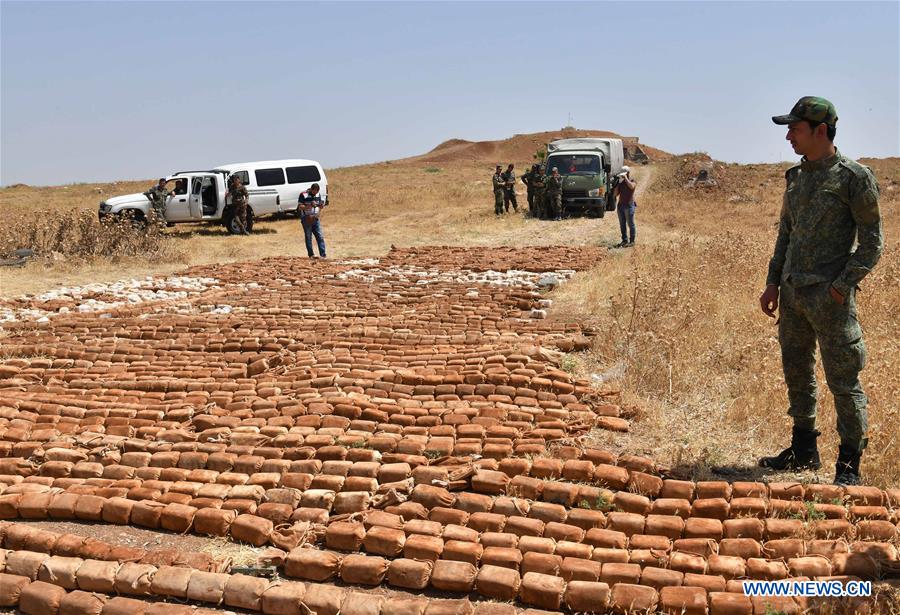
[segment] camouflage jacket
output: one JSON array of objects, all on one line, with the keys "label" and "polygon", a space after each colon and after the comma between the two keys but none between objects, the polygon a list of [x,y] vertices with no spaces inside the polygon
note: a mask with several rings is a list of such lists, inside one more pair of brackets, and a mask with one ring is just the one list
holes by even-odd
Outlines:
[{"label": "camouflage jacket", "polygon": [[521,176],[521,180],[526,186],[528,191],[531,192],[532,188],[530,184],[533,174],[530,170],[526,172]]},{"label": "camouflage jacket", "polygon": [[147,191],[143,193],[156,207],[164,207],[169,193],[165,187],[161,188],[156,184]]},{"label": "camouflage jacket", "polygon": [[503,173],[502,172],[501,176],[504,182],[504,188],[506,191],[510,191],[514,190],[515,186],[516,177],[514,171],[507,171]]},{"label": "camouflage jacket", "polygon": [[555,176],[551,175],[546,177],[544,182],[545,184],[545,188],[547,193],[552,195],[559,194],[562,189],[562,176]]},{"label": "camouflage jacket", "polygon": [[493,189],[495,192],[504,190],[504,181],[503,177],[501,173],[495,173],[492,178]]},{"label": "camouflage jacket", "polygon": [[774,253],[769,265],[767,283],[776,285],[789,280],[795,287],[828,282],[846,297],[872,269],[878,261],[883,249],[883,233],[878,201],[880,190],[870,169],[836,152],[834,156],[818,161],[804,161],[785,172],[787,183]]},{"label": "camouflage jacket", "polygon": [[229,192],[230,197],[233,204],[243,203],[246,204],[249,199],[249,194],[247,188],[242,185],[239,187],[232,187]]},{"label": "camouflage jacket", "polygon": [[545,189],[545,179],[544,175],[539,172],[535,172],[530,178],[528,184],[529,190],[535,192],[542,193]]}]

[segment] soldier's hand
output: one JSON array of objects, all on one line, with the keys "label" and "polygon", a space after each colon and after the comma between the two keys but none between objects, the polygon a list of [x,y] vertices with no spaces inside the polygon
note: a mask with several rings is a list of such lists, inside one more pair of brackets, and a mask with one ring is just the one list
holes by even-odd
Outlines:
[{"label": "soldier's hand", "polygon": [[829,293],[833,300],[837,302],[838,304],[843,305],[845,301],[844,295],[839,292],[834,286],[829,286]]},{"label": "soldier's hand", "polygon": [[759,298],[761,308],[764,314],[772,318],[776,318],[776,312],[778,308],[779,290],[778,286],[771,284],[766,286],[764,291]]}]

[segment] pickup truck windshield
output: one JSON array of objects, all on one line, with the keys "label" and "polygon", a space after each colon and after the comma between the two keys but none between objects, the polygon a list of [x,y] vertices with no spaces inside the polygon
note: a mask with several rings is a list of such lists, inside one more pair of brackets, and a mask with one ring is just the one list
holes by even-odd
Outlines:
[{"label": "pickup truck windshield", "polygon": [[583,155],[558,154],[549,156],[546,166],[548,172],[555,166],[561,175],[589,175],[601,173],[601,163],[599,155]]}]

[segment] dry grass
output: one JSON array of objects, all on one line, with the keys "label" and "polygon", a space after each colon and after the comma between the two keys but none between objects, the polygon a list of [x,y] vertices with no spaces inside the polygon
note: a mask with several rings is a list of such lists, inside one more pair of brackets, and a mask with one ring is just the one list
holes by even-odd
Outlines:
[{"label": "dry grass", "polygon": [[[773,243],[783,181],[777,166],[729,167],[727,184],[721,189],[698,191],[678,189],[671,179],[677,169],[675,163],[655,169],[669,189],[650,189],[639,202],[640,225],[654,238],[651,245],[628,252],[615,267],[600,267],[559,291],[556,304],[563,314],[589,318],[598,335],[594,351],[584,358],[579,368],[582,373],[621,374],[625,399],[639,407],[642,421],[631,436],[603,435],[609,445],[654,456],[696,478],[715,476],[756,477],[755,457],[779,450],[789,439],[790,426],[775,324],[759,312],[758,301]],[[895,315],[900,279],[900,253],[890,241],[878,267],[864,282],[858,301],[870,357],[862,378],[869,398],[870,444],[862,466],[866,481],[884,487],[900,485],[900,464],[895,463],[900,434],[900,371],[895,363],[900,352],[900,327]],[[817,477],[808,473],[803,480],[831,480],[838,441],[833,402],[820,369],[819,427],[823,432],[823,457],[827,464]],[[878,162],[887,238],[896,232],[897,186],[900,164],[895,160]]]}]

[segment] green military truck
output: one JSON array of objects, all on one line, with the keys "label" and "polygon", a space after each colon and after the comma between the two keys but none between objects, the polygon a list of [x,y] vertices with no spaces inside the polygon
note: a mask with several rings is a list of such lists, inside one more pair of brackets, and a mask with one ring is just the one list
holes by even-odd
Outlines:
[{"label": "green military truck", "polygon": [[546,170],[547,176],[555,166],[563,178],[562,193],[562,208],[567,211],[578,211],[594,216],[603,217],[606,211],[615,211],[613,192],[617,176],[621,171],[624,164],[624,152],[622,140],[613,138],[569,138],[552,141],[547,145]]}]

